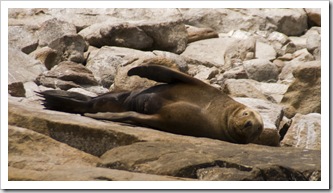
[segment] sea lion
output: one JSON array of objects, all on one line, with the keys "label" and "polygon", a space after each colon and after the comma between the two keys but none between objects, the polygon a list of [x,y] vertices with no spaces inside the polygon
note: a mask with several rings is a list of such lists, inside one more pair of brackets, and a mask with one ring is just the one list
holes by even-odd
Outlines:
[{"label": "sea lion", "polygon": [[44,106],[49,109],[74,113],[79,113],[92,118],[131,123],[150,127],[159,130],[178,134],[217,139],[230,142],[245,144],[253,141],[263,132],[263,122],[260,114],[256,111],[242,104],[237,102],[221,91],[209,85],[182,72],[158,65],[147,64],[142,66],[134,67],[127,72],[129,76],[137,75],[146,78],[163,83],[146,89],[126,92],[108,93],[95,97],[90,97],[76,93],[57,90],[50,90],[38,93],[44,98]]}]

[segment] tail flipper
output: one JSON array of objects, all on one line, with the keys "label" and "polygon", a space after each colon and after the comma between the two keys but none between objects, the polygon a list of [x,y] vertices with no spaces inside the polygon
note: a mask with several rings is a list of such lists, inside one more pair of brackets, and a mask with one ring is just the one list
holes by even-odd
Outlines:
[{"label": "tail flipper", "polygon": [[91,97],[78,93],[59,90],[48,90],[41,92],[37,92],[38,95],[44,98],[42,101],[46,109],[54,110],[72,113],[78,113],[83,114],[91,111],[89,109],[90,105]]}]

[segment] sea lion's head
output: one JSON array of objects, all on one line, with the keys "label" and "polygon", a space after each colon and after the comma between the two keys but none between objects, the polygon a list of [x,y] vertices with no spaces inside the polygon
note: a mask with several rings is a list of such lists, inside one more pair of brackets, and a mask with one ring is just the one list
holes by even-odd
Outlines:
[{"label": "sea lion's head", "polygon": [[247,107],[243,107],[235,110],[229,118],[228,122],[228,126],[229,134],[233,140],[237,143],[245,144],[249,143],[253,141],[259,137],[263,130],[263,121],[261,115],[255,110]]}]

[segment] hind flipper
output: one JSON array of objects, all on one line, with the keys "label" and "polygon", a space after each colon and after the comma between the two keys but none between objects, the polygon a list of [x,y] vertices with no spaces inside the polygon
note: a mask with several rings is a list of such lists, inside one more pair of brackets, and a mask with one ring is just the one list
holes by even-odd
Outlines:
[{"label": "hind flipper", "polygon": [[91,97],[78,93],[59,90],[49,90],[41,92],[36,92],[38,96],[45,98],[42,100],[45,107],[47,109],[60,111],[72,113],[78,113],[82,114],[86,112],[89,106],[89,102],[91,99]]},{"label": "hind flipper", "polygon": [[159,65],[147,64],[149,65],[144,65],[136,67],[133,68],[128,71],[128,76],[138,75],[138,76],[150,79],[158,82],[171,83],[179,83],[179,82],[183,83],[199,85],[208,85],[203,82],[186,74],[179,71],[174,70],[164,66]]}]

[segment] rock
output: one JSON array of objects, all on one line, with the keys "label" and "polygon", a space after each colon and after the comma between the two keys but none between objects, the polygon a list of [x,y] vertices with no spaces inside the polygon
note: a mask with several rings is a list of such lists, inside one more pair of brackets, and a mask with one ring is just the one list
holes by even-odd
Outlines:
[{"label": "rock", "polygon": [[272,60],[276,58],[276,54],[277,54],[274,48],[268,44],[258,41],[256,42],[255,57],[258,59],[263,59],[271,61]]},{"label": "rock", "polygon": [[9,167],[9,180],[16,181],[169,181],[190,180],[185,178],[180,178],[168,176],[154,175],[123,171],[119,170],[108,169],[95,167],[87,167],[63,168],[55,170],[40,171],[36,170],[16,169],[18,168]]},{"label": "rock", "polygon": [[306,115],[296,114],[292,119],[292,123],[282,141],[281,142],[282,146],[295,147],[305,149],[315,149],[320,150],[321,148],[321,115],[317,113],[311,113]]},{"label": "rock", "polygon": [[[230,171],[234,174],[232,180],[240,180],[245,178],[248,180],[287,180],[289,176],[293,176],[288,180],[306,180],[309,176],[303,167],[309,168],[311,163],[316,159],[319,165],[317,169],[310,169],[312,174],[320,168],[320,159],[312,157],[311,153],[316,151],[310,150],[305,152],[298,150],[299,152],[292,149],[267,147],[254,145],[241,146],[222,142],[215,144],[206,145],[200,144],[192,144],[181,142],[176,143],[154,142],[140,142],[127,146],[117,147],[105,153],[101,158],[101,162],[99,166],[108,168],[121,169],[125,168],[131,171],[162,175],[167,175],[204,180],[207,175],[206,173],[213,168],[223,177],[217,180],[230,180]],[[303,160],[301,165],[297,162],[290,161],[287,166],[285,159],[293,160],[294,158]],[[265,164],[262,164],[262,158],[265,158]],[[268,172],[272,170],[276,172]]]},{"label": "rock", "polygon": [[223,90],[223,92],[233,97],[243,97],[256,98],[266,100],[268,100],[269,99],[256,88],[256,81],[248,79],[227,79],[222,86]]},{"label": "rock", "polygon": [[137,49],[146,50],[153,50],[153,49],[169,51],[177,54],[181,53],[185,50],[187,42],[187,33],[185,27],[182,23],[176,21],[174,22],[167,22],[159,23],[153,22],[149,23],[135,22],[126,24],[122,23],[118,24],[111,23],[98,23],[87,28],[79,32],[90,44],[97,47],[108,46],[119,46]]},{"label": "rock", "polygon": [[[308,27],[307,22],[307,15],[303,9],[232,9],[210,8],[212,9],[184,8],[179,9],[183,17],[186,24],[192,25],[198,27],[209,27],[219,32],[227,33],[233,30],[241,29],[245,31],[256,31],[260,30],[273,31],[277,31],[286,34],[287,36],[294,35],[300,35],[305,32]],[[224,22],[217,22],[222,21]]]},{"label": "rock", "polygon": [[[306,40],[306,47],[309,52],[313,54],[315,53],[319,53],[321,49],[321,36],[319,35],[309,35],[307,39]],[[315,58],[317,59],[320,54],[318,55],[316,55]]]},{"label": "rock", "polygon": [[56,169],[60,167],[66,168],[67,167],[95,166],[99,159],[96,157],[83,152],[64,144],[57,141],[39,133],[23,128],[13,126],[9,126],[8,132],[9,138],[8,144],[9,148],[8,162],[8,166],[20,169],[35,170],[39,170],[43,171],[52,169]]},{"label": "rock", "polygon": [[[286,107],[292,107],[296,113],[306,114],[311,113],[321,113],[321,61],[314,61],[312,62],[306,62],[299,66],[293,73],[295,79],[289,87],[282,100],[280,103]],[[291,118],[293,114],[289,114],[288,118]]]},{"label": "rock", "polygon": [[176,64],[178,69],[183,72],[187,72],[188,70],[188,65],[184,57],[181,56],[177,54],[171,53],[173,52],[168,52],[164,51],[154,50],[153,53],[154,54],[158,57],[166,58],[167,59],[171,61],[175,64]]},{"label": "rock", "polygon": [[307,13],[308,19],[308,20],[312,22],[316,25],[321,26],[321,9],[319,8],[305,8],[305,12]]},{"label": "rock", "polygon": [[281,59],[279,56],[279,58],[273,61],[273,63],[278,69],[278,70],[280,74],[282,70],[285,65],[285,62],[282,60],[286,59],[287,60],[291,57],[287,56],[287,58],[282,58],[287,55],[284,55]]},{"label": "rock", "polygon": [[276,82],[279,74],[278,69],[274,64],[269,61],[265,59],[252,59],[254,60],[250,60],[244,61],[243,65],[247,75],[249,78],[260,82],[272,82],[270,81]]},{"label": "rock", "polygon": [[45,65],[45,67],[49,70],[54,66],[58,64],[60,62],[56,60],[57,56],[57,51],[52,49],[47,46],[44,47],[36,50],[29,55],[33,56],[33,57],[38,60]]},{"label": "rock", "polygon": [[248,77],[245,70],[243,65],[236,67],[229,70],[223,73],[223,78],[228,79],[248,79]]},{"label": "rock", "polygon": [[57,88],[61,88],[65,90],[67,90],[74,87],[79,87],[79,85],[96,85],[98,84],[91,71],[84,66],[80,64],[74,63],[75,62],[64,61],[59,64],[47,72],[38,77],[37,82],[39,85],[43,85],[48,87]]},{"label": "rock", "polygon": [[314,59],[314,57],[310,54],[306,48],[299,50],[293,53],[294,60],[301,62],[313,61]]},{"label": "rock", "polygon": [[78,34],[82,35],[88,41],[90,45],[97,47],[108,46],[114,46],[131,48],[136,49],[141,49],[143,50],[151,48],[153,43],[153,39],[148,36],[144,31],[137,26],[133,24],[125,23],[113,23],[105,22],[103,23],[98,23],[84,29]]},{"label": "rock", "polygon": [[160,83],[158,83],[152,80],[151,80],[137,76],[128,76],[127,73],[130,69],[139,65],[145,65],[150,64],[167,66],[176,70],[180,70],[179,66],[171,60],[168,59],[163,57],[147,57],[146,59],[142,60],[142,59],[135,62],[129,65],[122,67],[117,68],[117,72],[114,86],[115,86],[114,90],[128,91],[146,88],[148,88],[158,84]]},{"label": "rock", "polygon": [[257,84],[257,89],[259,89],[261,93],[262,93],[272,102],[276,103],[280,103],[284,95],[288,88],[288,85],[283,84],[279,83],[270,83],[260,82],[258,83]]},{"label": "rock", "polygon": [[184,24],[180,21],[172,21],[174,22],[150,23],[144,23],[140,24],[140,28],[144,30],[147,35],[153,39],[153,45],[152,49],[162,50],[172,52],[178,54],[180,54],[186,49],[187,45],[187,32]]},{"label": "rock", "polygon": [[278,55],[281,56],[286,54],[291,53],[291,54],[297,51],[296,45],[292,42],[290,42],[288,43],[282,47],[283,48],[277,50]]},{"label": "rock", "polygon": [[11,96],[18,97],[25,97],[25,91],[24,86],[22,82],[14,82],[8,85],[8,92]]},{"label": "rock", "polygon": [[278,129],[283,116],[283,110],[282,106],[261,99],[245,98],[233,98],[237,101],[258,111],[262,117],[264,124],[264,131],[254,143],[272,146],[279,146],[280,142],[280,137]]},{"label": "rock", "polygon": [[10,181],[25,180],[45,181],[89,180],[183,180],[185,179],[165,176],[152,175],[100,168],[95,167],[96,164],[99,158],[80,151],[67,145],[54,140],[46,136],[27,129],[13,126],[9,126],[9,144],[8,167],[9,165],[8,178]]},{"label": "rock", "polygon": [[[96,54],[88,58],[86,66],[93,73],[97,80],[103,87],[108,88],[115,83],[117,87],[122,87],[121,84],[128,85],[127,76],[127,71],[121,74],[120,69],[129,65],[133,63],[138,65],[145,59],[151,57],[156,57],[153,53],[149,52],[145,52],[137,50],[127,48],[113,47],[109,47],[105,46],[100,49]],[[133,77],[129,78],[138,80],[140,77]]]},{"label": "rock", "polygon": [[200,80],[204,81],[209,80],[216,76],[219,72],[217,68],[215,67],[209,68],[202,66],[200,66],[200,67],[197,74],[194,77]]},{"label": "rock", "polygon": [[9,47],[8,52],[8,83],[11,84],[15,82],[22,82],[22,83],[35,80],[39,74],[40,74],[46,70],[45,66],[38,61],[20,51],[16,49]]},{"label": "rock", "polygon": [[39,39],[39,46],[42,47],[46,46],[50,43],[57,39],[62,37],[66,35],[72,35],[76,34],[76,30],[75,26],[67,22],[59,20],[55,18],[54,18],[44,22],[41,27],[37,32],[37,35]]},{"label": "rock", "polygon": [[258,82],[254,80],[246,79],[226,79],[222,87],[224,92],[234,97],[245,97],[261,99],[270,101],[274,103],[279,103],[282,99],[282,98],[288,87],[287,85],[276,83],[270,83]]},{"label": "rock", "polygon": [[12,8],[8,10],[8,25],[11,26],[27,26],[32,29],[37,30],[39,29],[44,22],[53,18],[51,15],[49,15],[45,14],[48,9],[42,8],[34,8],[30,9],[24,8]]},{"label": "rock", "polygon": [[[135,171],[148,174],[162,174],[174,176],[181,176],[191,178],[197,178],[197,170],[217,166],[221,168],[233,169],[250,172],[245,174],[251,174],[258,169],[262,171],[268,171],[264,176],[254,173],[255,178],[247,178],[250,179],[276,179],[276,174],[273,172],[268,172],[274,168],[272,165],[279,166],[275,169],[285,174],[290,174],[278,179],[289,180],[307,180],[313,175],[312,179],[316,180],[320,179],[320,151],[316,150],[303,151],[302,149],[292,148],[275,148],[251,144],[245,145],[241,145],[210,139],[176,135],[145,128],[122,125],[111,122],[104,122],[81,116],[66,113],[44,110],[39,106],[9,101],[8,116],[8,125],[22,126],[26,128],[51,137],[59,142],[65,143],[80,150],[96,156],[102,156],[102,161],[97,165],[114,169],[121,169],[126,168],[127,171]],[[76,167],[72,167],[71,174],[68,178],[62,177],[65,180],[76,179],[92,179],[82,174],[73,176]],[[78,171],[86,171],[95,177],[95,171],[87,170],[80,166]],[[59,179],[59,173],[51,176],[47,179]],[[298,176],[299,173],[303,174],[303,178],[298,177],[290,178],[286,176]],[[97,170],[101,175],[105,173],[101,170]],[[11,176],[21,176],[15,175],[15,170]],[[303,164],[298,164],[301,159]],[[35,168],[40,167],[35,163]],[[314,173],[318,175],[314,178]],[[80,159],[79,156],[74,159]],[[112,169],[109,173],[113,173]]]},{"label": "rock", "polygon": [[186,28],[188,35],[188,43],[205,39],[216,38],[218,38],[219,37],[217,32],[210,28],[198,28],[193,26],[187,25],[186,24]]},{"label": "rock", "polygon": [[273,43],[278,43],[279,45],[278,49],[279,48],[280,48],[285,45],[289,42],[290,42],[290,41],[289,37],[282,33],[275,31],[271,32],[267,38],[267,40],[273,44],[273,45],[277,45]]},{"label": "rock", "polygon": [[209,67],[215,66],[224,70],[230,70],[233,66],[233,61],[238,59],[242,61],[249,58],[246,57],[248,52],[254,52],[255,47],[255,43],[253,39],[243,40],[239,39],[224,37],[214,39],[208,39],[194,42],[188,45],[187,49],[180,55],[189,58],[199,61]]},{"label": "rock", "polygon": [[38,45],[38,38],[36,37],[34,29],[29,29],[29,27],[25,26],[8,26],[8,42],[10,47],[19,49],[20,50],[26,54],[28,54],[30,53],[36,49]]},{"label": "rock", "polygon": [[[292,43],[296,46],[296,50],[294,51],[300,50],[306,48],[306,46],[307,38],[303,37],[291,36],[289,38]],[[285,52],[288,53],[294,53],[292,52]]]},{"label": "rock", "polygon": [[34,93],[40,91],[39,87],[38,86],[35,82],[31,81],[30,82],[26,82],[23,84],[25,92],[25,97],[28,98],[32,98],[32,100],[37,100],[36,93]]},{"label": "rock", "polygon": [[84,52],[87,48],[86,42],[84,40],[80,35],[74,34],[76,35],[65,35],[59,38],[58,38],[51,42],[48,45],[51,49],[56,50],[57,54],[56,58],[53,61],[53,66],[51,65],[52,67],[63,61],[69,61],[77,63],[84,63],[85,59],[83,55]]}]

